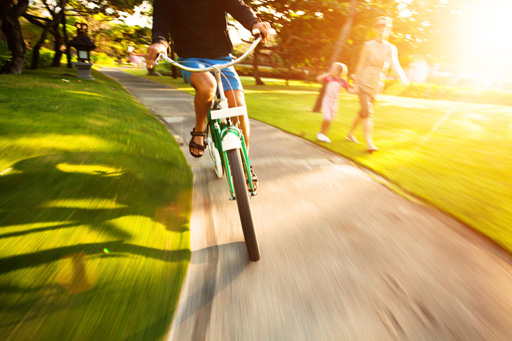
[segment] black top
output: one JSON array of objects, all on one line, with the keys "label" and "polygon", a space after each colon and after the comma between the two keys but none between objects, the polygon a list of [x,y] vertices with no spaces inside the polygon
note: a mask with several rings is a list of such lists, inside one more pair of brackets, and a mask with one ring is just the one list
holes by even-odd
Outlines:
[{"label": "black top", "polygon": [[175,51],[180,57],[217,58],[227,56],[232,52],[233,46],[228,35],[226,13],[230,14],[247,29],[251,30],[254,23],[258,22],[256,15],[242,0],[154,0],[153,17],[152,43],[160,42],[169,47],[169,32],[175,44]]}]

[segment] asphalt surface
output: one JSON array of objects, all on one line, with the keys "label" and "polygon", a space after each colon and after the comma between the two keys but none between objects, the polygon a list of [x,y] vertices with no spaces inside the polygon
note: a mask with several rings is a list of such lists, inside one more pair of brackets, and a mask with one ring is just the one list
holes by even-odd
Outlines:
[{"label": "asphalt surface", "polygon": [[251,120],[251,159],[259,178],[258,194],[251,202],[262,259],[254,264],[248,260],[235,202],[230,202],[226,180],[216,178],[208,156],[196,160],[189,155],[187,146],[194,120],[192,96],[153,82],[132,76],[115,69],[102,69],[103,73],[117,80],[157,116],[180,143],[194,174],[194,187],[191,235],[192,258],[178,308],[166,338],[173,340],[512,340],[512,263],[510,255],[454,220],[433,209],[394,193],[368,173],[343,158],[299,138],[257,121]]}]

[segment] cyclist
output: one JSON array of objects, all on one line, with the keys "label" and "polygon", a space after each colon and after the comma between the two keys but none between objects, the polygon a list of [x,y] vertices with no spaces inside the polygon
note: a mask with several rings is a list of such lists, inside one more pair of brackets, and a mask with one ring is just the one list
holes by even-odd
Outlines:
[{"label": "cyclist", "polygon": [[[226,12],[239,22],[248,30],[259,29],[264,43],[270,34],[270,24],[259,20],[254,12],[241,0],[155,0],[153,11],[152,45],[147,49],[147,61],[148,67],[152,67],[154,61],[159,53],[167,54],[170,33],[180,62],[190,67],[199,68],[215,64],[229,63],[232,58],[231,54],[233,46],[228,34]],[[183,79],[194,87],[196,91],[194,101],[196,117],[196,123],[191,132],[192,137],[189,143],[189,149],[192,156],[199,157],[203,156],[206,145],[205,140],[205,121],[216,91],[216,82],[213,73],[193,73],[182,70]],[[245,102],[242,85],[234,67],[222,69],[222,81],[229,107],[244,106]],[[250,130],[248,117],[240,117],[240,124],[248,149]],[[251,168],[255,188],[257,185],[257,178]]]}]

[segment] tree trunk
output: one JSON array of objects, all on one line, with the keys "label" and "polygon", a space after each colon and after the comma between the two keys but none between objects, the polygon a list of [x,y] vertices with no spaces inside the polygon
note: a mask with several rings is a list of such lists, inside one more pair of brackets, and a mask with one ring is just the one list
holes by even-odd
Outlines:
[{"label": "tree trunk", "polygon": [[317,112],[317,113],[321,112],[321,106],[323,98],[325,94],[326,86],[326,84],[324,83],[321,89],[317,98],[317,100],[313,109],[313,112]]},{"label": "tree trunk", "polygon": [[60,61],[62,57],[63,52],[61,48],[63,41],[62,37],[59,30],[60,29],[60,25],[58,25],[52,29],[51,32],[54,38],[54,50],[55,54],[52,63],[51,67],[59,67],[60,65]]},{"label": "tree trunk", "polygon": [[49,25],[47,25],[43,30],[42,34],[37,42],[33,47],[32,52],[32,58],[31,62],[30,69],[37,69],[38,65],[39,53],[40,49],[44,43],[46,39],[47,34],[49,30]]},{"label": "tree trunk", "polygon": [[61,47],[63,43],[63,40],[59,30],[61,22],[64,26],[65,18],[65,7],[68,0],[60,0],[61,11],[58,13],[59,17],[57,21],[56,25],[54,25],[50,31],[54,38],[54,50],[55,54],[51,66],[54,67],[60,67],[60,61],[63,53]]},{"label": "tree trunk", "polygon": [[[356,13],[357,8],[360,0],[351,0],[350,7],[347,19],[342,28],[339,35],[337,40],[327,68],[339,59],[341,56],[352,27]],[[320,91],[320,92],[318,97],[312,112],[320,112],[322,100],[325,93],[325,84]]]},{"label": "tree trunk", "polygon": [[260,50],[259,46],[257,46],[254,51],[253,58],[253,76],[256,82],[256,85],[265,85],[265,84],[261,79],[259,75],[258,62],[258,58],[260,54]]},{"label": "tree trunk", "polygon": [[[34,46],[32,52],[32,59],[30,69],[37,69],[38,65],[39,56],[39,52],[44,43],[46,39],[47,33],[53,31],[56,26],[58,31],[59,22],[61,21],[62,11],[56,14],[52,12],[53,17],[52,20],[47,19],[41,20],[37,25],[43,28],[40,38]],[[44,24],[41,22],[42,21],[44,22]]]},{"label": "tree trunk", "polygon": [[21,15],[27,10],[29,0],[19,0],[15,6],[12,1],[4,0],[0,0],[0,14],[1,28],[7,39],[8,47],[12,54],[11,61],[6,64],[0,71],[4,73],[21,74],[26,56],[26,46],[23,39],[21,28],[18,18]]},{"label": "tree trunk", "polygon": [[330,65],[340,59],[347,40],[351,31],[355,17],[357,8],[360,0],[351,0],[350,7],[347,19],[341,30],[335,45],[331,58],[327,67],[330,67]]},{"label": "tree trunk", "polygon": [[71,69],[72,68],[71,57],[69,41],[66,29],[66,15],[63,7],[62,12],[62,20],[63,36],[65,48],[65,51],[67,59],[67,68]]}]

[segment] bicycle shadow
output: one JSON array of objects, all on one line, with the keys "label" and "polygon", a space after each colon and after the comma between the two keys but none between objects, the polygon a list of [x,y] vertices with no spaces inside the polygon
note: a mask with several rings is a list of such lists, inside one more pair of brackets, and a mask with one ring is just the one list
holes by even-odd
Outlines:
[{"label": "bicycle shadow", "polygon": [[[206,333],[210,321],[213,303],[214,298],[240,276],[243,271],[251,265],[244,242],[234,242],[226,244],[212,246],[192,252],[190,267],[198,266],[203,267],[204,271],[188,271],[192,274],[196,274],[202,278],[188,278],[190,284],[195,285],[199,282],[199,286],[191,287],[192,290],[178,308],[173,325],[177,329],[181,328],[190,317],[194,316],[193,329],[191,339],[198,340],[206,338]],[[221,286],[217,285],[221,282]]]}]

